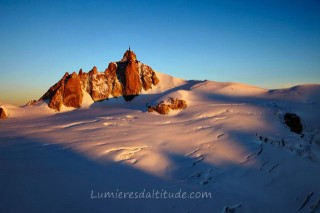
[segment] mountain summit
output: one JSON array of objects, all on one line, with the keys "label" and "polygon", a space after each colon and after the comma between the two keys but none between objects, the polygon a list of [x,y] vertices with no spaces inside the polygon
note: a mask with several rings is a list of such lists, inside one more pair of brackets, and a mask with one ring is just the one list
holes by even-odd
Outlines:
[{"label": "mountain summit", "polygon": [[60,111],[62,106],[78,108],[82,106],[83,98],[86,92],[90,95],[93,101],[101,101],[110,98],[123,96],[125,100],[130,100],[135,96],[140,94],[143,90],[147,91],[159,83],[159,79],[153,69],[149,66],[138,61],[135,53],[129,49],[124,54],[121,61],[109,63],[108,68],[103,72],[99,72],[95,66],[88,72],[84,72],[80,69],[79,73],[74,72],[70,75],[67,71],[60,81],[59,81],[48,90],[38,101],[48,101],[48,106],[56,111]]}]

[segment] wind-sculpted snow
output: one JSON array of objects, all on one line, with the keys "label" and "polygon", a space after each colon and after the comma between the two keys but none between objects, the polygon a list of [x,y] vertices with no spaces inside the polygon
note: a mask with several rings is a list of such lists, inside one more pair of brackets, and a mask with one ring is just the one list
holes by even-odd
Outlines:
[{"label": "wind-sculpted snow", "polygon": [[[1,190],[2,200],[0,208],[1,212],[35,212],[32,210],[63,212],[69,211],[76,212],[208,212],[319,212],[320,188],[320,118],[319,109],[320,85],[304,85],[297,87],[272,91],[236,83],[223,83],[207,81],[182,81],[162,75],[158,78],[172,79],[170,84],[175,86],[163,91],[157,86],[128,102],[115,98],[90,104],[86,107],[69,111],[55,113],[44,103],[23,107],[5,106],[10,112],[10,118],[0,121]],[[91,191],[148,191],[153,189],[173,192],[181,190],[188,192],[212,192],[212,199],[91,199]],[[164,115],[146,112],[146,106],[166,100],[170,97],[186,100],[188,107],[176,113]],[[290,131],[284,120],[285,113],[294,113],[300,117],[303,130],[300,134]],[[19,199],[19,205],[13,205],[12,201]]]}]

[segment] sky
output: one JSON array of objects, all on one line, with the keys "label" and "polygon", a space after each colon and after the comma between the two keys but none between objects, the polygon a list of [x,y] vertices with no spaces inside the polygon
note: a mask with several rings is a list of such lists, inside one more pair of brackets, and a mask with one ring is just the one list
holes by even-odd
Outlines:
[{"label": "sky", "polygon": [[13,104],[24,104],[29,100],[38,99],[67,72],[83,70],[88,71],[94,66],[103,72],[111,61],[119,61],[130,45],[140,61],[149,65],[155,70],[188,80],[208,80],[228,82],[240,82],[272,89],[307,83],[320,83],[320,0],[279,0],[275,1],[271,0],[210,0],[158,0],[120,1],[42,0],[0,0],[0,101]]}]

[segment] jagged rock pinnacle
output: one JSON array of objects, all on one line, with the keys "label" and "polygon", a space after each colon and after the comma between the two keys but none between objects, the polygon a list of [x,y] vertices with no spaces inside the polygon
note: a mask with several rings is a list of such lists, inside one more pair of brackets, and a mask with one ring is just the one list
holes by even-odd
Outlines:
[{"label": "jagged rock pinnacle", "polygon": [[127,50],[123,56],[123,57],[121,61],[122,62],[133,60],[134,61],[138,59],[136,59],[136,55],[131,49],[130,51],[130,47],[129,46],[129,50]]},{"label": "jagged rock pinnacle", "polygon": [[48,106],[57,111],[61,110],[62,105],[69,107],[79,108],[82,104],[84,93],[88,93],[91,97],[93,101],[101,101],[109,98],[123,96],[125,100],[130,100],[130,98],[139,95],[143,90],[147,91],[159,83],[159,80],[155,73],[151,67],[136,60],[136,54],[130,49],[126,51],[121,61],[109,63],[108,68],[103,72],[99,72],[95,65],[88,73],[84,72],[80,68],[79,74],[75,73],[70,74],[66,72],[62,79],[49,89],[38,101],[48,101]]}]

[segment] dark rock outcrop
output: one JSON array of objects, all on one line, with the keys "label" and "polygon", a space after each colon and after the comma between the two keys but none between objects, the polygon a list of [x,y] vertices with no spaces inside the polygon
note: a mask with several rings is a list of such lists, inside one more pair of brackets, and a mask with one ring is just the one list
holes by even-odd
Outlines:
[{"label": "dark rock outcrop", "polygon": [[83,93],[86,92],[90,95],[93,101],[101,101],[110,98],[123,96],[127,101],[140,94],[143,90],[147,91],[159,83],[159,80],[151,67],[142,63],[136,59],[136,55],[132,50],[127,50],[124,55],[121,61],[109,63],[108,68],[103,72],[99,72],[95,66],[94,68],[87,73],[80,69],[78,74],[76,73],[70,74],[66,72],[62,79],[49,89],[38,101],[48,101],[48,106],[59,112],[61,109],[62,105],[69,107],[79,108],[82,105]]},{"label": "dark rock outcrop", "polygon": [[180,100],[176,98],[174,99],[175,98],[170,98],[169,101],[170,105],[169,103],[169,108],[173,110],[177,110],[184,109],[187,107],[186,101],[184,100]]},{"label": "dark rock outcrop", "polygon": [[26,106],[35,105],[37,102],[37,100],[32,100],[28,101],[25,105]]},{"label": "dark rock outcrop", "polygon": [[186,108],[187,106],[186,101],[184,100],[180,100],[176,98],[169,98],[167,102],[168,103],[162,102],[160,103],[155,106],[147,106],[147,108],[148,112],[152,112],[155,111],[160,114],[164,114],[164,115],[169,113],[171,109],[172,110],[181,110]]},{"label": "dark rock outcrop", "polygon": [[7,114],[7,113],[4,108],[0,107],[0,119],[6,119],[8,115]]},{"label": "dark rock outcrop", "polygon": [[303,130],[303,126],[302,126],[300,117],[294,113],[286,113],[284,116],[284,120],[286,124],[290,129],[290,131],[294,132],[298,134],[301,134]]},{"label": "dark rock outcrop", "polygon": [[170,109],[168,105],[164,103],[160,103],[155,106],[148,106],[147,109],[148,107],[148,112],[152,112],[154,111],[160,114],[166,115],[167,114],[170,112]]}]

